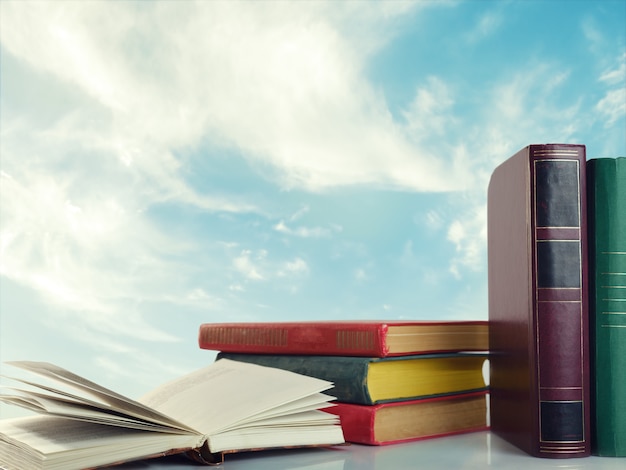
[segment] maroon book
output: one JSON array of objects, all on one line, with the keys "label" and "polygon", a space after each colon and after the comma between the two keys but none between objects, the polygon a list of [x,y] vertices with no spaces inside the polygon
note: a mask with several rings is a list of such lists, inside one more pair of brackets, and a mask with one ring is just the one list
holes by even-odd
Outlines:
[{"label": "maroon book", "polygon": [[590,396],[587,304],[588,300],[585,188],[585,149],[584,145],[546,144],[527,146],[497,167],[492,174],[488,195],[488,249],[491,428],[493,432],[534,456],[560,458],[589,456],[590,452]]}]

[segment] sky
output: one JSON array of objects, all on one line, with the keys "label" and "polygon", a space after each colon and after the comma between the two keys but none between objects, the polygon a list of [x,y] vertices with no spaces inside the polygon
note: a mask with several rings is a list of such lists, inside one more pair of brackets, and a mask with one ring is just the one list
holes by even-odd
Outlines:
[{"label": "sky", "polygon": [[[0,360],[48,360],[135,398],[171,378],[212,362],[215,353],[197,348],[197,329],[203,322],[350,319],[487,319],[486,189],[493,168],[527,144],[553,142],[586,144],[588,158],[626,156],[626,1],[314,1],[22,1],[0,1]],[[14,372],[0,365],[1,374]]]}]

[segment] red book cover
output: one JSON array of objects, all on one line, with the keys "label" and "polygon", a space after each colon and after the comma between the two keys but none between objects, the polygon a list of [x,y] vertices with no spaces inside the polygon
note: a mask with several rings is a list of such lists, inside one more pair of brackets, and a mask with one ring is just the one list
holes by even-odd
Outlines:
[{"label": "red book cover", "polygon": [[492,431],[532,455],[551,458],[582,457],[590,455],[590,385],[589,376],[587,255],[585,177],[586,160],[584,145],[548,144],[527,146],[497,167],[491,177],[488,195],[488,268],[490,336],[490,406]]},{"label": "red book cover", "polygon": [[425,399],[370,405],[339,403],[325,411],[339,415],[346,442],[370,445],[382,445],[419,440],[488,429],[487,420],[486,391]]},{"label": "red book cover", "polygon": [[381,357],[428,353],[466,351],[486,351],[488,347],[488,323],[484,321],[353,321],[266,322],[252,323],[206,323],[199,326],[199,348],[237,353],[330,355]]}]

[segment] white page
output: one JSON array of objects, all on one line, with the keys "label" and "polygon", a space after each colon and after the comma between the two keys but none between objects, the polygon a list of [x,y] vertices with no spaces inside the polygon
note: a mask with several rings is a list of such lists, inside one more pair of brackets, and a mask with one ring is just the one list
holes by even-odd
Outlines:
[{"label": "white page", "polygon": [[[6,362],[19,368],[38,374],[54,381],[67,385],[79,391],[94,397],[113,408],[124,413],[164,425],[171,426],[191,432],[198,432],[188,426],[150,408],[141,403],[119,394],[86,379],[51,363],[24,361]],[[30,385],[58,394],[85,401],[83,397],[72,395],[57,389],[36,384],[31,382]]]},{"label": "white page", "polygon": [[[21,461],[38,460],[42,457],[37,454],[45,454],[47,463],[51,468],[61,470],[70,467],[66,462],[72,462],[75,467],[83,468],[123,460],[135,459],[169,451],[173,449],[192,449],[198,444],[199,437],[187,434],[178,435],[139,431],[70,420],[63,418],[40,416],[0,420],[0,437],[5,441],[30,447],[33,451],[26,448],[22,455],[12,453],[6,457]],[[9,463],[2,461],[0,465]]]},{"label": "white page", "polygon": [[[236,430],[247,428],[262,428],[279,427],[315,425],[339,424],[339,417],[334,415],[317,410],[309,410],[303,412],[292,414],[285,416],[276,416],[262,419],[245,424],[241,424],[236,427]],[[229,430],[225,430],[222,432],[229,432]]]},{"label": "white page", "polygon": [[231,429],[244,424],[269,418],[280,417],[286,417],[290,415],[313,410],[318,410],[334,406],[334,404],[329,404],[328,400],[333,398],[322,394],[316,394],[309,397],[307,397],[282,405],[261,412],[231,424],[231,425],[223,429]]},{"label": "white page", "polygon": [[216,432],[248,417],[298,399],[326,390],[333,386],[330,382],[278,369],[222,359],[206,367],[181,378],[165,384],[142,398],[142,402],[208,435]]},{"label": "white page", "polygon": [[288,426],[284,427],[278,426],[271,428],[271,432],[267,432],[263,429],[252,428],[219,434],[209,437],[209,446],[215,451],[227,450],[232,448],[247,449],[258,447],[281,447],[286,446],[344,444],[343,434],[340,426],[332,425],[320,425],[318,426]]},{"label": "white page", "polygon": [[138,418],[117,413],[109,408],[96,407],[86,404],[30,391],[17,389],[21,395],[0,395],[0,401],[19,406],[43,414],[47,414],[112,426],[117,426],[154,431],[182,434],[189,434],[188,431],[142,420]]}]

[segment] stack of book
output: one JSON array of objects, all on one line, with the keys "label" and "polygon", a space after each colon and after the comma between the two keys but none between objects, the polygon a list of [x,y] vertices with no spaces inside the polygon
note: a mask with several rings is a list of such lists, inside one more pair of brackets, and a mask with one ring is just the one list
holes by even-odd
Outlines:
[{"label": "stack of book", "polygon": [[488,195],[489,304],[491,371],[490,390],[492,431],[534,456],[555,458],[588,456],[593,453],[604,456],[626,456],[626,158],[602,158],[586,160],[586,146],[569,144],[540,144],[525,147],[496,168],[491,177]]},{"label": "stack of book", "polygon": [[336,397],[335,406],[326,410],[339,416],[346,441],[359,444],[380,445],[487,429],[487,387],[483,373],[488,347],[488,323],[484,321],[431,322],[419,321],[323,321],[319,322],[207,323],[200,325],[199,342],[200,348],[218,351],[217,360],[226,359],[283,369],[334,383],[334,388],[327,392]]}]

